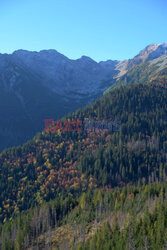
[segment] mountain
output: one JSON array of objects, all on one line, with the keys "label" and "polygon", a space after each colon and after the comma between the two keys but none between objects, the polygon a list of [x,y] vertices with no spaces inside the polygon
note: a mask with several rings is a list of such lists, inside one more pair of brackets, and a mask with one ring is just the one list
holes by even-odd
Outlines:
[{"label": "mountain", "polygon": [[[46,249],[50,248],[61,249],[106,249],[165,249],[167,241],[167,223],[166,219],[167,209],[167,157],[167,70],[163,60],[154,61],[154,66],[150,74],[154,73],[154,79],[150,80],[149,76],[145,76],[145,63],[137,66],[136,69],[132,69],[123,77],[119,79],[120,87],[114,88],[93,103],[66,116],[61,120],[71,122],[72,127],[77,119],[82,122],[81,131],[60,131],[54,132],[44,131],[22,146],[16,147],[3,151],[0,155],[0,246],[4,249]],[[110,129],[98,130],[85,130],[84,118],[94,124],[112,122]],[[119,130],[115,131],[114,126],[121,121]],[[128,85],[124,82],[128,75]]]},{"label": "mountain", "polygon": [[127,70],[131,70],[136,66],[148,61],[152,62],[154,58],[158,58],[167,52],[166,44],[158,44],[149,46],[132,59],[123,62],[110,60],[98,63],[88,57],[84,56],[76,60],[71,60],[55,50],[43,50],[39,52],[33,52],[22,50],[15,51],[13,54],[0,54],[0,143],[0,151],[5,148],[24,143],[38,132],[44,130],[44,119],[59,119],[66,114],[86,105],[92,102],[102,95],[109,87],[117,85],[121,75],[125,74]]},{"label": "mountain", "polygon": [[44,128],[44,119],[52,118],[53,119],[58,119],[69,112],[71,112],[91,102],[101,95],[105,89],[109,87],[110,83],[105,80],[112,78],[115,73],[114,70],[114,65],[118,62],[112,62],[109,67],[99,64],[87,57],[83,57],[77,60],[71,60],[64,56],[54,50],[43,51],[39,52],[31,52],[20,50],[10,55],[5,54],[0,56],[0,140],[0,150],[10,146],[18,145],[26,141]]},{"label": "mountain", "polygon": [[134,59],[125,60],[121,62],[116,65],[116,70],[120,71],[119,72],[119,74],[115,77],[118,78],[124,75],[127,71],[140,64],[146,62],[150,61],[159,57],[167,53],[167,43],[162,43],[164,44],[152,44],[146,47],[146,48],[139,52],[140,53],[133,58]]},{"label": "mountain", "polygon": [[41,83],[53,91],[68,98],[70,94],[74,98],[79,98],[83,94],[89,96],[93,96],[95,92],[97,94],[102,92],[99,89],[103,89],[107,86],[103,86],[101,83],[113,77],[114,72],[113,71],[117,61],[111,61],[109,67],[98,63],[88,57],[84,56],[77,60],[71,60],[54,50],[45,50],[38,52],[30,52],[21,50],[14,52],[11,56],[11,60],[16,64],[21,67],[23,67],[36,75],[40,76],[43,80]]},{"label": "mountain", "polygon": [[156,82],[141,84],[135,84],[114,89],[92,104],[66,117],[71,120],[85,118],[96,121],[121,121],[120,131],[107,130],[99,131],[87,131],[83,128],[80,132],[71,131],[67,132],[59,131],[54,133],[50,132],[42,132],[23,146],[4,151],[0,156],[0,218],[2,223],[0,227],[0,238],[2,249],[47,249],[52,246],[56,249],[100,249],[129,249],[130,244],[143,250],[143,246],[148,245],[153,249],[164,249],[166,242],[167,226],[166,222],[167,200],[166,184],[167,176],[167,164],[166,160],[167,148],[167,122],[166,118],[167,110],[167,83],[165,74],[159,83],[159,75]]}]

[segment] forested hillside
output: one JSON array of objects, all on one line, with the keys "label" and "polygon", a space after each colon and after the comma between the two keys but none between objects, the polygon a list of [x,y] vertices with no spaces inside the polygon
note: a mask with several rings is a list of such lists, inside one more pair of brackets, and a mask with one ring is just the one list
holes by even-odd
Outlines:
[{"label": "forested hillside", "polygon": [[70,195],[65,198],[57,198],[52,201],[35,208],[22,213],[15,218],[1,226],[1,249],[70,249],[85,250],[89,249],[93,250],[110,249],[164,249],[167,245],[167,183],[162,183],[152,184],[146,185],[140,185],[136,186],[128,185],[126,187],[113,189],[105,188],[98,189],[85,192],[78,198]]},{"label": "forested hillside", "polygon": [[[74,121],[78,119],[82,121],[86,118],[96,121],[121,121],[120,131],[108,130],[89,131],[82,127],[81,131],[69,131],[45,132],[40,133],[22,147],[12,148],[1,153],[0,158],[0,192],[1,245],[1,249],[45,249],[51,245],[56,249],[108,249],[163,249],[166,243],[166,210],[167,150],[167,90],[166,71],[162,70],[153,81],[146,84],[133,84],[129,86],[125,86],[112,90],[94,103],[62,119]],[[122,222],[118,221],[122,218]]]}]

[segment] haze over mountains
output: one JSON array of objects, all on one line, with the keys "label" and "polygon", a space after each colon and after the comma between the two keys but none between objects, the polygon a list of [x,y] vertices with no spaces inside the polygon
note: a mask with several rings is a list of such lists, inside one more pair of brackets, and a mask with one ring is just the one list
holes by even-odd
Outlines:
[{"label": "haze over mountains", "polygon": [[[99,97],[112,85],[117,84],[117,79],[124,75],[135,66],[149,61],[153,62],[153,59],[159,58],[167,53],[167,43],[162,44],[152,44],[148,46],[132,59],[121,61],[116,61],[110,60],[98,63],[88,57],[84,56],[76,60],[72,60],[59,53],[55,50],[45,50],[38,52],[33,52],[22,50],[15,51],[13,54],[0,54],[0,142],[1,140],[0,151],[6,147],[17,145],[24,142],[32,137],[44,128],[44,120],[49,118],[58,119],[64,115],[90,103],[98,97]],[[166,56],[161,60],[166,62]]]}]

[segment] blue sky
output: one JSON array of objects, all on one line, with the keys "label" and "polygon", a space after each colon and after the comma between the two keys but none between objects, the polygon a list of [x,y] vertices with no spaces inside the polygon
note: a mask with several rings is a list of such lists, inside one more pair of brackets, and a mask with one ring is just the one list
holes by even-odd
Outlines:
[{"label": "blue sky", "polygon": [[109,59],[116,59],[121,60],[131,58],[137,54],[142,49],[151,43],[160,43],[167,42],[167,1],[165,0],[106,0],[17,0],[0,0],[0,53],[10,53],[18,49],[24,49],[36,51],[44,49],[56,49],[56,50],[72,59],[75,59],[85,55],[90,57],[97,61]]}]

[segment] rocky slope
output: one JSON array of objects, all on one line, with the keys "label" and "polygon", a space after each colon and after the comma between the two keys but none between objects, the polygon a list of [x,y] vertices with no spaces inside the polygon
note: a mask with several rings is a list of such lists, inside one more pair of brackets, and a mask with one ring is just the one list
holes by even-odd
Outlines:
[{"label": "rocky slope", "polygon": [[119,74],[115,77],[118,78],[119,78],[124,75],[127,71],[131,69],[137,65],[141,64],[142,63],[147,62],[160,57],[161,56],[167,53],[167,43],[162,43],[164,44],[152,44],[148,46],[144,49],[137,55],[132,59],[122,61],[117,64],[115,69],[119,71]]}]

